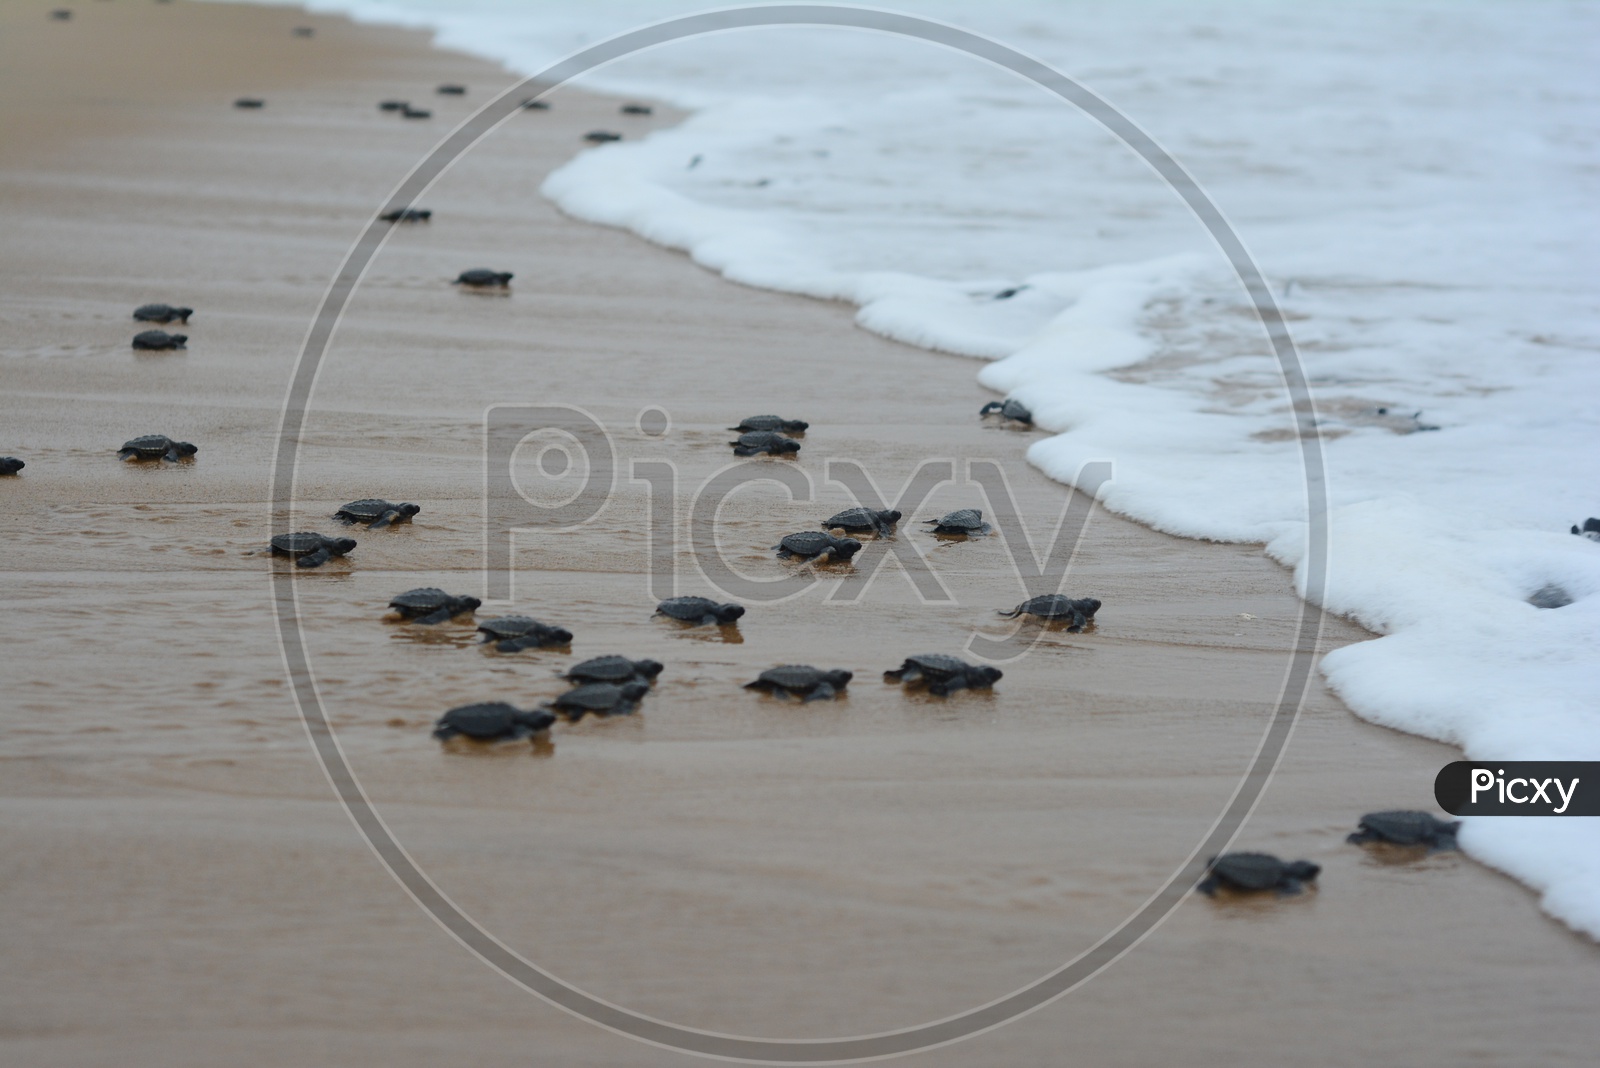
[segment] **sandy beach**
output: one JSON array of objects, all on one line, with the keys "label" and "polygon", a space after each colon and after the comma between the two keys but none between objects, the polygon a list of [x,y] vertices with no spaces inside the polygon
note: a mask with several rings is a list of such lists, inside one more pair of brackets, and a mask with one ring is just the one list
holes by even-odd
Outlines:
[{"label": "sandy beach", "polygon": [[[1072,566],[1072,593],[1103,599],[1096,628],[1047,632],[990,695],[908,696],[879,680],[907,654],[957,652],[1025,594],[998,537],[962,544],[931,539],[912,520],[986,502],[971,481],[937,488],[898,536],[918,539],[953,600],[926,605],[893,564],[855,601],[830,600],[830,578],[782,603],[754,605],[736,631],[688,630],[652,618],[651,500],[645,483],[623,478],[596,521],[570,531],[520,537],[513,606],[569,628],[572,650],[500,656],[475,646],[468,619],[424,631],[385,620],[385,604],[414,586],[484,595],[484,411],[498,404],[570,404],[594,414],[624,460],[671,464],[679,487],[678,526],[696,489],[731,463],[726,426],[777,410],[812,424],[795,463],[810,480],[810,500],[757,482],[730,496],[715,525],[725,559],[756,581],[796,572],[768,548],[852,502],[823,459],[857,459],[891,497],[925,459],[995,460],[1041,547],[1053,533],[1070,491],[1028,466],[1028,432],[981,424],[975,362],[899,346],[853,325],[851,307],[747,289],[702,270],[685,257],[563,216],[537,194],[540,181],[601,127],[633,138],[680,117],[663,107],[647,118],[575,88],[517,116],[446,173],[423,201],[431,223],[399,228],[379,255],[338,329],[301,440],[294,528],[346,534],[329,516],[341,502],[370,495],[422,504],[418,515],[297,582],[313,672],[354,772],[403,844],[446,894],[513,948],[594,995],[690,1027],[773,1037],[846,1036],[929,1021],[998,998],[1091,946],[1179,867],[1248,767],[1281,687],[1301,608],[1283,571],[1256,547],[1172,539],[1095,508]],[[425,35],[269,7],[17,0],[0,7],[0,453],[27,461],[23,475],[2,480],[6,622],[0,624],[0,1059],[10,1066],[436,1064],[658,1065],[688,1058],[616,1037],[533,997],[484,966],[436,926],[384,871],[328,788],[287,686],[272,606],[269,477],[286,388],[329,278],[393,185],[459,121],[515,78],[483,61],[431,49]],[[1343,841],[1365,810],[1431,807],[1435,773],[1454,749],[1361,723],[1316,681],[1274,782],[1235,844],[1305,858],[1324,867],[1317,889],[1294,900],[1214,901],[1193,895],[1146,942],[1084,987],[1028,1017],[914,1063],[956,1065],[1588,1064],[1600,1035],[1592,1009],[1600,949],[1540,913],[1532,893],[1458,853],[1421,858],[1365,852]],[[588,655],[655,657],[667,666],[639,716],[556,728],[551,745],[474,756],[445,752],[428,736],[436,716],[473,700],[547,701],[565,689],[556,672]],[[793,661],[855,672],[846,700],[801,707],[745,692],[761,668]],[[187,349],[172,354],[130,350],[132,309],[148,300],[195,307]],[[128,466],[117,447],[146,432],[197,443],[192,464]],[[475,266],[515,272],[509,296],[478,296],[447,283]],[[676,593],[715,595],[686,541],[673,550]],[[1322,649],[1366,633],[1339,618],[1324,620]],[[375,104],[405,98],[435,117],[405,122]],[[664,435],[639,426],[646,408],[671,422]]]}]

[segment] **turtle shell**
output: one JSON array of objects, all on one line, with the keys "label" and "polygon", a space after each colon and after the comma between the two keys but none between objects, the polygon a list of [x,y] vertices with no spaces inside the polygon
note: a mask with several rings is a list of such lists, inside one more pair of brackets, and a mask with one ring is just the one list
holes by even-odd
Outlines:
[{"label": "turtle shell", "polygon": [[132,346],[137,349],[173,349],[185,347],[187,336],[180,334],[171,334],[161,330],[148,330],[136,334],[132,341]]},{"label": "turtle shell", "polygon": [[799,443],[778,433],[769,431],[754,431],[740,434],[737,443],[741,448],[761,450],[798,451]]},{"label": "turtle shell", "polygon": [[419,611],[437,610],[456,600],[440,588],[416,588],[402,593],[389,602],[389,607]]},{"label": "turtle shell", "polygon": [[707,598],[696,596],[683,596],[664,600],[657,606],[657,611],[672,618],[688,622],[697,622],[709,615],[717,615],[724,606]]},{"label": "turtle shell", "polygon": [[1067,619],[1074,618],[1080,613],[1090,621],[1102,603],[1092,598],[1076,599],[1060,594],[1049,594],[1032,597],[1017,607],[1016,614],[1029,614],[1045,619]]},{"label": "turtle shell", "polygon": [[298,555],[313,552],[323,547],[324,539],[322,535],[312,532],[296,532],[294,533],[275,535],[270,540],[272,547],[282,552]]},{"label": "turtle shell", "polygon": [[[829,675],[834,673],[822,671],[810,665],[781,665],[764,671],[758,676],[757,683],[773,687],[805,693],[812,690],[823,683],[830,681]],[[847,683],[852,675],[849,671],[838,672],[844,683]]]},{"label": "turtle shell", "polygon": [[607,683],[590,683],[579,686],[561,695],[551,702],[551,706],[575,720],[588,713],[603,715],[630,713],[637,701],[648,688],[642,683],[633,682],[622,685]]},{"label": "turtle shell", "polygon": [[661,664],[652,660],[635,661],[619,655],[609,655],[590,659],[575,665],[567,671],[564,677],[570,680],[585,682],[604,682],[616,684],[624,683],[637,677],[652,678],[661,671]]},{"label": "turtle shell", "polygon": [[545,729],[555,722],[555,718],[548,713],[533,711],[524,711],[506,702],[486,702],[462,706],[449,710],[437,721],[434,736],[448,737],[458,734],[480,741],[521,738]]},{"label": "turtle shell", "polygon": [[894,510],[879,511],[864,507],[855,507],[839,512],[825,520],[823,525],[830,528],[837,527],[850,531],[871,531],[898,521],[901,514]]},{"label": "turtle shell", "polygon": [[933,522],[939,527],[956,530],[981,530],[984,524],[981,511],[976,509],[962,509],[948,513]]},{"label": "turtle shell", "polygon": [[943,654],[921,654],[906,658],[906,664],[915,667],[927,678],[947,678],[966,671],[971,667],[967,663],[955,657]]},{"label": "turtle shell", "polygon": [[375,519],[391,508],[396,507],[392,503],[381,499],[363,499],[347,503],[338,509],[338,514],[352,516],[365,519]]},{"label": "turtle shell", "polygon": [[156,457],[163,456],[172,447],[173,441],[164,435],[144,435],[125,442],[122,449],[133,451],[142,457]]},{"label": "turtle shell", "polygon": [[807,531],[787,535],[780,541],[780,548],[801,556],[815,556],[833,547],[836,541],[833,536],[824,532]]},{"label": "turtle shell", "polygon": [[527,616],[504,616],[485,621],[479,623],[478,630],[489,636],[489,640],[502,640],[519,638],[540,631],[550,632],[552,636],[565,631]]},{"label": "turtle shell", "polygon": [[1431,844],[1442,837],[1453,841],[1458,824],[1451,822],[1441,821],[1425,811],[1390,810],[1365,814],[1360,821],[1360,827],[1379,839],[1396,844],[1405,845]]},{"label": "turtle shell", "polygon": [[1220,882],[1236,889],[1251,891],[1260,891],[1278,888],[1285,880],[1287,865],[1279,858],[1269,854],[1253,852],[1238,852],[1221,855],[1211,862],[1210,871]]}]

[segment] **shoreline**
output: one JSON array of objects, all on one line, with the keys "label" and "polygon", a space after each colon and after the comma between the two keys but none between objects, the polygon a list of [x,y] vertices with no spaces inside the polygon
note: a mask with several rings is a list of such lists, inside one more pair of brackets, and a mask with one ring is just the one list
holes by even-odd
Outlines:
[{"label": "shoreline", "polygon": [[[317,673],[358,773],[404,841],[460,901],[509,942],[599,995],[693,1026],[767,1034],[859,1033],[961,1010],[1059,963],[1127,910],[1224,797],[1273,695],[1295,603],[1286,572],[1254,547],[1181,542],[1095,510],[1077,563],[1108,604],[1093,636],[1054,635],[1060,671],[1011,673],[995,697],[939,706],[904,699],[865,670],[975,624],[999,562],[997,546],[940,558],[960,605],[930,612],[893,573],[878,578],[872,605],[831,605],[814,595],[752,613],[735,647],[652,624],[640,564],[649,502],[638,487],[622,488],[604,524],[518,551],[535,605],[579,634],[573,657],[618,650],[670,664],[641,718],[558,733],[553,760],[442,760],[425,728],[446,706],[499,693],[550,697],[563,656],[506,663],[468,648],[469,625],[422,643],[379,621],[385,599],[406,586],[475,582],[484,402],[561,397],[598,414],[633,457],[666,456],[692,486],[727,464],[722,425],[774,402],[813,419],[808,451],[870,460],[890,491],[927,455],[999,455],[1038,540],[1068,496],[969,416],[985,399],[969,361],[902,347],[854,328],[848,309],[730,284],[629,234],[574,223],[529,192],[617,102],[564,92],[550,112],[522,115],[434,187],[435,222],[394,234],[356,298],[312,404],[299,486],[307,517],[368,493],[427,503],[413,529],[366,537],[349,566],[300,584]],[[30,54],[6,88],[83,74],[84,98],[8,92],[0,132],[32,130],[0,163],[17,248],[5,300],[8,450],[30,459],[25,480],[4,487],[17,520],[7,571],[29,626],[8,628],[6,788],[12,856],[24,858],[6,950],[30,975],[5,1016],[12,1063],[215,1063],[247,1049],[253,1064],[383,1056],[391,1063],[524,1058],[529,1040],[569,1064],[659,1063],[658,1055],[565,1017],[501,982],[434,931],[377,866],[327,791],[284,689],[259,551],[274,417],[305,324],[352,234],[404,167],[474,105],[426,95],[436,83],[509,81],[484,61],[427,49],[425,36],[280,7],[90,4],[59,28],[34,4],[7,13]],[[1459,856],[1391,866],[1340,842],[1361,811],[1398,804],[1428,807],[1432,773],[1454,750],[1355,721],[1318,677],[1282,769],[1236,846],[1308,855],[1326,867],[1320,891],[1282,908],[1188,900],[1140,950],[1067,1000],[974,1043],[924,1056],[930,1063],[1046,1063],[1067,1035],[1098,1064],[1236,1053],[1235,1027],[1256,1036],[1240,1063],[1327,1063],[1329,1053],[1418,1064],[1471,1055],[1506,1063],[1580,1063],[1597,1033],[1579,996],[1600,952],[1537,912],[1531,893]],[[772,530],[850,503],[816,472],[813,502],[770,493],[730,501],[723,531],[751,547],[737,563],[770,579]],[[732,688],[737,678],[789,658],[856,667],[849,700],[807,716]],[[128,308],[168,295],[198,308],[187,352],[158,358],[127,353]],[[106,449],[151,424],[174,427],[203,448],[192,468],[146,472],[101,465]],[[477,301],[441,286],[454,269],[501,264],[518,272],[510,301]],[[146,46],[206,59],[104,104]],[[436,107],[434,122],[397,127],[371,105],[404,85]],[[1533,991],[1496,1003],[1493,961],[1540,969]],[[660,443],[631,429],[646,403],[670,412],[674,428]],[[75,642],[89,620],[112,625],[115,644]],[[819,348],[835,355],[830,375],[797,373]],[[931,499],[950,509],[981,500],[960,485]],[[1327,649],[1361,634],[1330,616]],[[226,106],[249,92],[269,99],[260,115]],[[642,401],[615,385],[659,380]],[[707,592],[690,568],[678,593]]]}]

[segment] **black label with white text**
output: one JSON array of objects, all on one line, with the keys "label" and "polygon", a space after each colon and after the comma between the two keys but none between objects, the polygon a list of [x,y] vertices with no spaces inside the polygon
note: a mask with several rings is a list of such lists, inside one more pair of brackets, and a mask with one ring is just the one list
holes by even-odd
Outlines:
[{"label": "black label with white text", "polygon": [[1443,767],[1435,779],[1435,798],[1444,812],[1457,816],[1600,816],[1600,761],[1507,761],[1495,762],[1457,761]]}]

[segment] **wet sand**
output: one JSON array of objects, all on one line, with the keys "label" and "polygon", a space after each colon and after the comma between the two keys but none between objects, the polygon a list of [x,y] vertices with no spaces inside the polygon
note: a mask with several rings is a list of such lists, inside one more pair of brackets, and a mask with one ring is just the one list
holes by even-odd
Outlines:
[{"label": "wet sand", "polygon": [[[519,537],[514,606],[575,632],[572,649],[501,656],[477,648],[466,620],[429,630],[384,621],[388,598],[418,584],[483,595],[483,412],[493,404],[575,404],[603,422],[621,458],[673,465],[683,527],[694,491],[731,462],[724,428],[770,410],[813,422],[798,461],[811,500],[764,481],[730,496],[715,528],[727,560],[758,581],[796,572],[767,547],[851,502],[824,461],[858,460],[890,496],[926,458],[1000,462],[1036,543],[1049,539],[1069,495],[1021,461],[1028,434],[980,424],[973,362],[898,346],[854,328],[850,308],[739,288],[635,237],[566,220],[536,194],[540,179],[600,127],[636,136],[675,117],[620,117],[616,100],[563,89],[548,112],[523,112],[465,158],[423,199],[435,221],[397,230],[375,262],[334,340],[302,439],[296,526],[346,533],[327,517],[341,501],[371,495],[423,504],[415,523],[355,535],[356,552],[296,581],[316,680],[350,762],[390,827],[442,889],[510,946],[595,995],[689,1026],[764,1036],[822,1037],[909,1026],[1000,997],[1081,952],[1145,900],[1189,854],[1246,768],[1278,694],[1299,610],[1285,573],[1253,547],[1180,542],[1095,510],[1071,569],[1070,590],[1106,602],[1090,633],[1047,632],[990,695],[908,696],[877,677],[907,653],[960,648],[1025,595],[1000,538],[941,543],[902,522],[954,599],[927,605],[890,563],[856,602],[829,600],[836,579],[750,611],[736,631],[689,630],[651,618],[650,496],[625,468],[606,510],[580,529]],[[0,1059],[11,1065],[434,1064],[655,1065],[678,1059],[568,1017],[490,972],[436,927],[383,871],[330,793],[285,685],[265,555],[272,451],[288,376],[324,287],[370,214],[414,161],[510,76],[411,34],[278,9],[132,2],[79,3],[69,23],[26,0],[0,8],[1,451],[29,461],[23,476],[0,483],[6,542],[0,821],[7,923],[0,930]],[[1237,842],[1322,863],[1319,890],[1285,902],[1188,900],[1142,946],[1079,991],[997,1032],[916,1058],[931,1064],[1587,1064],[1600,1033],[1591,1005],[1600,950],[1541,915],[1526,890],[1465,858],[1373,856],[1342,841],[1365,809],[1430,806],[1432,776],[1454,750],[1360,723],[1318,684],[1275,780]],[[556,729],[550,752],[444,753],[426,734],[441,710],[469,700],[552,698],[565,664],[612,651],[668,664],[639,717]],[[802,708],[738,689],[765,666],[796,661],[855,670],[847,700]],[[133,353],[131,308],[158,299],[196,307],[184,353]],[[118,464],[120,442],[151,431],[198,443],[196,461],[176,466]],[[476,296],[445,282],[478,265],[517,273],[509,297]],[[986,502],[971,481],[940,486],[913,518]],[[674,551],[676,592],[715,594],[684,541]],[[432,121],[404,122],[374,107],[394,95],[434,109]],[[520,486],[538,497],[537,454],[526,447],[512,461]],[[1330,617],[1324,649],[1364,635]],[[661,437],[639,429],[647,407],[671,416]],[[466,99],[433,94],[447,80],[470,86]],[[268,100],[259,113],[230,107],[243,94]]]}]

